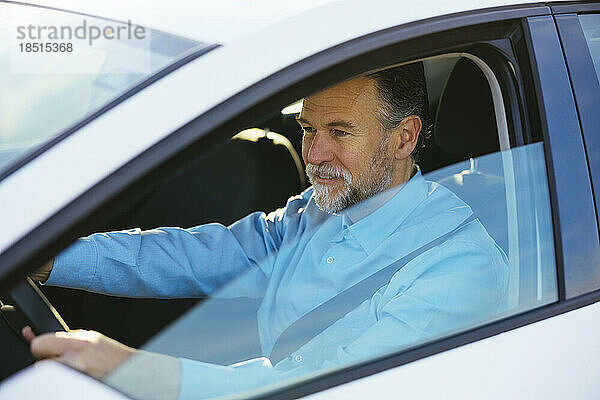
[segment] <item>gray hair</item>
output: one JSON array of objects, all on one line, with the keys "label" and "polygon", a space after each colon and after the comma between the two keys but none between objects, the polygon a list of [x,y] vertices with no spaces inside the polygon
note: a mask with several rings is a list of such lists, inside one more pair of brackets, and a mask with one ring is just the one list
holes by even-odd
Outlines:
[{"label": "gray hair", "polygon": [[422,122],[422,129],[419,135],[416,146],[411,154],[411,158],[415,163],[425,145],[425,139],[429,137],[430,132],[429,111],[427,90],[423,64],[422,61],[379,71],[366,76],[374,80],[380,101],[380,105],[377,117],[384,130],[388,132],[397,127],[406,116],[413,115],[419,116]]}]

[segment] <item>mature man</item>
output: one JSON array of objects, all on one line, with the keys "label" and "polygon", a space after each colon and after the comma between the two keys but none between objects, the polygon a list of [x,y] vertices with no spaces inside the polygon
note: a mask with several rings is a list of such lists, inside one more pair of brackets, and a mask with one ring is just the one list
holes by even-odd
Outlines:
[{"label": "mature man", "polygon": [[[217,293],[220,297],[245,296],[263,299],[257,315],[262,351],[268,357],[287,328],[328,300],[437,238],[448,237],[432,249],[407,258],[405,265],[356,306],[273,363],[263,359],[228,367],[138,352],[99,334],[83,331],[35,336],[28,328],[24,332],[37,359],[51,357],[104,380],[138,397],[196,398],[227,394],[388,352],[492,317],[504,309],[508,279],[505,256],[477,220],[462,224],[473,211],[446,188],[424,180],[413,158],[420,144],[427,97],[422,65],[417,63],[342,82],[305,99],[298,120],[304,132],[302,154],[312,187],[289,200],[286,207],[269,214],[254,213],[227,227],[215,223],[187,229],[163,228],[145,232],[137,230],[92,235],[77,242],[35,276],[52,284],[121,295],[157,297],[185,297]],[[136,385],[132,376],[145,373],[144,385]]]}]

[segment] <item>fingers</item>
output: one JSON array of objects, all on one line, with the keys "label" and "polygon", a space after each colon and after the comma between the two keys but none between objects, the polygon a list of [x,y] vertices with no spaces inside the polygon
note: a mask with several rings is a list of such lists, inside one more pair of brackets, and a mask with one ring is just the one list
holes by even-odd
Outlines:
[{"label": "fingers", "polygon": [[31,327],[27,326],[26,326],[22,328],[22,334],[27,341],[30,342],[35,338],[35,335]]},{"label": "fingers", "polygon": [[93,331],[78,330],[66,332],[49,333],[36,336],[28,329],[23,328],[24,337],[31,338],[30,345],[33,356],[38,360],[50,358],[99,379],[102,379],[126,360],[135,354],[136,350],[122,344]]},{"label": "fingers", "polygon": [[60,336],[55,333],[47,333],[38,336],[34,336],[30,341],[31,352],[35,358],[39,360],[47,358],[55,358],[59,357],[65,353],[65,347],[67,344],[68,339]]},{"label": "fingers", "polygon": [[52,270],[54,262],[54,259],[52,259],[49,261],[41,267],[34,271],[29,275],[32,280],[42,282],[40,283],[45,283],[49,277],[50,274]]}]

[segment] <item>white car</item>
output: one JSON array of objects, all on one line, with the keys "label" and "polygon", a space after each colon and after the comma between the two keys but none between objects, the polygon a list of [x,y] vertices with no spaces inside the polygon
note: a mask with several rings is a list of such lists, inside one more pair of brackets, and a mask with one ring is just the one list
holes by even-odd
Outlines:
[{"label": "white car", "polygon": [[[82,236],[102,231],[163,226],[191,226],[214,221],[227,225],[255,210],[272,211],[307,187],[300,154],[301,131],[295,120],[303,98],[346,79],[399,65],[423,62],[433,129],[418,163],[425,178],[447,187],[473,208],[484,227],[506,256],[509,273],[506,307],[503,312],[379,353],[235,392],[228,392],[229,382],[218,382],[224,394],[239,398],[286,399],[405,398],[409,399],[600,398],[600,345],[596,335],[600,325],[600,252],[598,212],[600,199],[600,2],[523,3],[519,0],[442,1],[428,0],[417,3],[381,0],[218,2],[180,1],[168,3],[54,0],[28,2],[0,1],[0,277],[1,399],[45,397],[51,399],[144,397],[86,376],[52,360],[35,363],[19,330],[28,323],[38,332],[72,328],[95,329],[126,344],[159,353],[224,365],[262,356],[256,329],[256,299],[223,299],[218,295],[176,300],[126,299],[33,284],[23,278]],[[301,364],[303,355],[293,351],[289,357]]]}]

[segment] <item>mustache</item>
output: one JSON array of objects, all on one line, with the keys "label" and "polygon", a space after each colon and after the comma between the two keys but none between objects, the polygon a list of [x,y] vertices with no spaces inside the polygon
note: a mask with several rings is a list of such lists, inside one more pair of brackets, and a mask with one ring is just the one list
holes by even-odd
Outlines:
[{"label": "mustache", "polygon": [[306,169],[306,173],[312,184],[315,177],[327,178],[332,179],[336,178],[340,178],[344,180],[350,185],[352,181],[352,176],[348,170],[343,167],[326,164],[315,165],[313,164],[307,164]]}]

